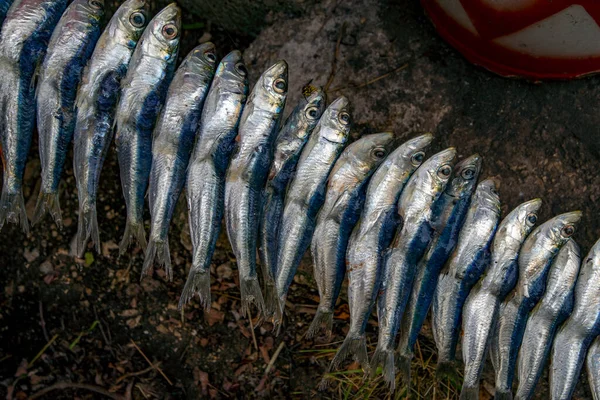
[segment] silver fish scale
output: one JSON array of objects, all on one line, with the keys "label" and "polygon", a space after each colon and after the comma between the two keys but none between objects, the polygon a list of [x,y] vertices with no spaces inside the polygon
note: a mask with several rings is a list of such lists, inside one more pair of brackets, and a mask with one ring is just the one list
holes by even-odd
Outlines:
[{"label": "silver fish scale", "polygon": [[590,387],[592,394],[593,400],[600,400],[600,336],[595,339],[587,353],[586,364],[587,376]]}]

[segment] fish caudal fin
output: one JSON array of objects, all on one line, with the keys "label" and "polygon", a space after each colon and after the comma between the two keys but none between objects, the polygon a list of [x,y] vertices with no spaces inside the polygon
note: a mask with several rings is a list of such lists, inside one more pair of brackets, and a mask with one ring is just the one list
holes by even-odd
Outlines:
[{"label": "fish caudal fin", "polygon": [[57,226],[61,229],[63,229],[63,225],[58,193],[46,193],[40,192],[38,196],[36,205],[34,213],[32,220],[32,225],[34,225],[41,221],[47,212],[49,212],[53,218]]},{"label": "fish caudal fin", "polygon": [[479,400],[479,387],[467,387],[463,385],[461,391],[459,400]]},{"label": "fish caudal fin", "polygon": [[170,253],[168,239],[163,241],[157,241],[151,238],[147,247],[141,275],[142,280],[145,275],[151,275],[154,259],[158,258],[159,264],[164,265],[167,277],[171,282],[172,278],[172,270]]},{"label": "fish caudal fin", "polygon": [[133,239],[135,238],[144,252],[145,250],[146,252],[147,244],[144,227],[143,223],[134,223],[129,219],[127,219],[125,229],[125,231],[119,246],[119,254],[122,255],[126,253]]},{"label": "fish caudal fin", "polygon": [[401,376],[406,385],[410,385],[411,381],[411,364],[412,356],[400,355],[398,361],[398,367],[400,371]]},{"label": "fish caudal fin", "polygon": [[453,362],[449,361],[438,361],[436,369],[436,375],[438,379],[446,378],[457,379],[458,375],[457,371]]},{"label": "fish caudal fin", "polygon": [[280,304],[279,299],[277,295],[277,291],[275,286],[275,282],[266,280],[265,285],[265,317],[272,317],[276,318],[280,313],[278,312],[280,308]]},{"label": "fish caudal fin", "polygon": [[197,270],[193,267],[191,268],[185,285],[180,298],[179,307],[180,310],[188,303],[190,302],[195,294],[199,294],[200,302],[206,312],[211,309],[210,271]]},{"label": "fish caudal fin", "polygon": [[250,305],[253,304],[257,307],[259,316],[264,315],[265,313],[265,306],[259,282],[257,278],[248,278],[240,280],[240,288],[241,296],[242,314],[247,315],[250,309]]},{"label": "fish caudal fin", "polygon": [[78,229],[76,237],[76,252],[78,257],[82,257],[84,253],[87,242],[89,238],[94,242],[97,252],[100,253],[101,251],[100,247],[99,232],[97,220],[96,208],[94,204],[84,211],[80,206],[78,222]]},{"label": "fish caudal fin", "polygon": [[321,329],[322,326],[324,326],[324,331],[327,337],[331,336],[333,321],[333,311],[324,309],[318,308],[315,316],[313,320],[306,333],[305,337],[308,339],[314,338],[318,333]]},{"label": "fish caudal fin", "polygon": [[376,373],[379,366],[382,366],[382,372],[384,380],[389,386],[391,391],[395,391],[395,372],[394,349],[385,349],[377,348],[371,362],[371,377],[374,377]]},{"label": "fish caudal fin", "polygon": [[511,391],[507,391],[501,390],[496,389],[494,396],[494,400],[513,400],[513,396]]},{"label": "fish caudal fin", "polygon": [[0,197],[0,230],[6,221],[15,224],[20,224],[25,234],[29,234],[29,225],[25,208],[24,198],[22,192],[13,194],[9,193],[6,187],[3,187],[2,193]]},{"label": "fish caudal fin", "polygon": [[358,361],[365,372],[369,372],[369,365],[366,342],[366,337],[363,335],[358,337],[353,337],[347,336],[338,350],[331,363],[330,369],[338,369],[342,362],[349,357],[352,356],[353,360]]}]

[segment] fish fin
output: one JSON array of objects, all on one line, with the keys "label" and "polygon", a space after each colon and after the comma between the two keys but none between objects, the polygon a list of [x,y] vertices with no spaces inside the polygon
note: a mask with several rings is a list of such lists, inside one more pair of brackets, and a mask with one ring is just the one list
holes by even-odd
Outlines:
[{"label": "fish fin", "polygon": [[79,211],[78,228],[76,239],[76,251],[78,257],[82,257],[84,253],[87,242],[89,238],[94,242],[97,253],[101,252],[100,246],[99,233],[97,219],[96,204],[89,206],[88,210],[84,210],[81,206]]},{"label": "fish fin", "polygon": [[513,396],[511,391],[510,390],[508,391],[500,390],[496,389],[494,396],[494,400],[513,400]]},{"label": "fish fin", "polygon": [[331,363],[330,369],[338,369],[342,362],[351,355],[354,360],[358,361],[366,373],[370,372],[366,343],[366,339],[364,335],[356,337],[347,336],[340,347],[339,347],[337,352]]},{"label": "fish fin", "polygon": [[15,224],[20,224],[25,234],[29,234],[29,226],[22,191],[15,194],[10,194],[4,185],[0,199],[0,230],[6,221]]},{"label": "fish fin", "polygon": [[266,278],[265,281],[265,317],[275,317],[278,312],[277,310],[280,308],[280,304],[279,299],[277,295],[277,291],[275,286],[275,282]]},{"label": "fish fin", "polygon": [[188,303],[190,302],[195,294],[199,294],[200,302],[206,312],[211,309],[211,304],[210,271],[196,269],[192,266],[189,273],[187,280],[181,295],[179,305],[180,310]]},{"label": "fish fin", "polygon": [[62,230],[63,226],[60,206],[58,193],[46,193],[40,192],[37,201],[36,206],[32,220],[32,226],[40,222],[46,213],[49,212],[52,216],[57,226]]},{"label": "fish fin", "polygon": [[324,324],[325,329],[324,330],[327,336],[327,337],[331,336],[333,321],[333,312],[329,310],[324,310],[319,307],[314,318],[306,333],[305,338],[310,339],[315,337],[321,329]]},{"label": "fish fin", "polygon": [[317,387],[317,390],[322,392],[327,391],[331,388],[333,381],[333,379],[332,379],[326,375],[324,375],[319,383]]},{"label": "fish fin", "polygon": [[376,373],[379,366],[382,366],[382,372],[384,380],[389,386],[392,393],[395,389],[395,372],[394,349],[385,349],[377,348],[373,356],[371,363],[371,377],[374,377]]},{"label": "fish fin", "polygon": [[276,331],[276,336],[278,336],[279,335],[283,324],[283,320],[285,308],[285,299],[281,300],[282,299],[278,299],[278,301],[275,307],[273,317],[273,331]]},{"label": "fish fin", "polygon": [[265,311],[265,306],[259,282],[257,278],[251,278],[247,279],[240,279],[240,289],[241,295],[242,311],[243,315],[247,315],[250,309],[250,304],[255,304],[257,308],[259,316],[264,315]]},{"label": "fish fin", "polygon": [[146,251],[147,245],[146,237],[143,223],[135,223],[128,219],[127,218],[125,229],[125,231],[119,246],[119,254],[122,255],[126,253],[131,243],[133,238],[135,238],[139,244],[143,251]]},{"label": "fish fin", "polygon": [[455,379],[458,377],[457,371],[455,367],[453,362],[449,361],[438,361],[436,369],[436,375],[438,379],[446,378]]},{"label": "fish fin", "polygon": [[151,239],[146,249],[145,259],[141,275],[141,279],[143,279],[144,275],[151,275],[153,263],[155,258],[158,258],[159,264],[164,265],[166,274],[169,281],[172,281],[172,268],[168,240],[158,241]]},{"label": "fish fin", "polygon": [[411,364],[412,356],[401,355],[398,359],[398,367],[400,371],[401,377],[406,385],[410,387],[411,379]]},{"label": "fish fin", "polygon": [[467,387],[463,385],[461,391],[459,400],[479,400],[479,387]]}]

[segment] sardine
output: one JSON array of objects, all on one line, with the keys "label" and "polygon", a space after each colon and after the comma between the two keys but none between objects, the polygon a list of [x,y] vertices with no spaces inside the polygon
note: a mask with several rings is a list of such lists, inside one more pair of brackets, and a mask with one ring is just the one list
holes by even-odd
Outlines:
[{"label": "sardine", "polygon": [[496,376],[496,388],[495,397],[500,400],[513,398],[511,392],[519,347],[520,348],[527,319],[529,313],[539,301],[544,293],[549,268],[557,253],[573,234],[582,214],[578,211],[557,216],[538,227],[527,237],[520,251],[518,263],[518,280],[515,288],[502,303],[499,310],[499,317],[491,337],[490,353]]},{"label": "sardine", "polygon": [[295,176],[289,186],[286,196],[279,236],[277,266],[276,286],[279,305],[275,311],[274,321],[276,326],[281,326],[285,305],[288,290],[303,256],[311,242],[318,212],[322,206],[325,199],[326,182],[330,172],[348,140],[351,123],[348,99],[342,96],[337,99],[326,109],[303,150],[299,159]]},{"label": "sardine", "polygon": [[193,258],[187,281],[180,298],[180,308],[190,301],[194,294],[198,294],[204,309],[210,309],[211,304],[210,285],[210,265],[220,231],[224,208],[225,178],[238,129],[239,122],[248,92],[248,74],[240,52],[235,50],[223,58],[217,69],[203,108],[195,146],[188,166],[186,189],[189,221],[193,250]]},{"label": "sardine", "polygon": [[[567,400],[571,398],[575,389],[587,353],[592,343],[600,334],[600,239],[594,245],[582,263],[580,272],[575,288],[575,296],[573,312],[558,331],[554,340],[549,374],[550,388],[550,400]],[[598,375],[591,381],[597,383]]]},{"label": "sardine", "polygon": [[423,163],[410,178],[398,201],[398,216],[400,223],[392,243],[386,253],[383,264],[382,279],[378,303],[379,336],[376,350],[370,363],[371,373],[375,374],[379,365],[383,366],[384,379],[394,391],[395,380],[394,343],[411,289],[417,263],[424,254],[431,240],[433,229],[432,223],[434,203],[444,191],[452,173],[456,152],[455,148],[449,148],[436,154]]},{"label": "sardine", "polygon": [[116,11],[102,34],[86,67],[76,99],[77,112],[74,136],[74,173],[77,184],[79,203],[79,217],[76,241],[76,253],[81,256],[87,241],[91,238],[96,246],[96,250],[100,253],[100,243],[97,219],[96,205],[98,184],[101,170],[113,136],[116,108],[120,94],[121,79],[125,76],[134,49],[146,26],[148,3],[144,0],[127,0]]},{"label": "sardine", "polygon": [[20,0],[10,8],[0,33],[0,70],[2,74],[0,81],[0,144],[4,174],[2,192],[0,199],[0,231],[5,222],[20,224],[26,234],[29,230],[22,189],[25,166],[32,139],[35,116],[35,79],[36,71],[43,59],[52,33],[67,5],[67,0]]},{"label": "sardine", "polygon": [[303,97],[287,119],[276,140],[273,160],[265,190],[265,196],[259,232],[259,252],[265,289],[265,304],[267,316],[272,316],[278,306],[278,301],[275,288],[276,265],[278,232],[283,210],[286,189],[294,174],[300,154],[310,135],[315,127],[325,108],[326,96],[322,89],[309,87],[310,93],[307,97]]},{"label": "sardine", "polygon": [[389,246],[398,223],[397,204],[400,195],[409,178],[425,159],[425,153],[434,137],[428,133],[410,140],[400,146],[389,155],[373,175],[368,185],[362,214],[350,237],[346,257],[348,280],[348,296],[350,311],[350,328],[343,343],[339,348],[331,364],[331,368],[336,368],[349,356],[355,357],[365,369],[368,369],[368,361],[365,332],[380,286],[383,254]]},{"label": "sardine", "polygon": [[0,0],[0,30],[13,1],[14,0]]},{"label": "sardine", "polygon": [[490,247],[497,228],[501,212],[500,207],[500,200],[493,180],[488,179],[478,184],[458,239],[456,247],[440,274],[432,303],[432,328],[434,340],[438,351],[437,372],[439,377],[453,372],[457,344],[460,334],[463,305],[470,291],[482,275],[489,264],[490,258]]},{"label": "sardine", "polygon": [[259,315],[265,313],[265,306],[258,279],[256,268],[256,251],[258,239],[259,218],[264,190],[273,156],[273,147],[280,118],[286,102],[288,83],[288,67],[286,61],[279,61],[264,72],[251,92],[241,117],[239,128],[239,145],[233,156],[226,176],[225,195],[225,214],[227,233],[237,261],[241,296],[242,312],[245,316],[252,302],[256,305]]},{"label": "sardine", "polygon": [[164,266],[168,272],[171,268],[168,238],[169,227],[174,210],[185,182],[187,168],[199,125],[202,108],[214,74],[216,62],[215,48],[212,43],[205,43],[192,50],[177,70],[169,87],[164,107],[161,111],[153,136],[152,151],[152,164],[149,185],[149,199],[151,218],[151,231],[142,274],[151,270],[156,255]]},{"label": "sardine", "polygon": [[[149,23],[132,56],[127,73],[122,82],[121,97],[117,108],[115,141],[118,157],[122,188],[127,210],[126,226],[120,246],[120,254],[124,254],[133,238],[137,239],[143,250],[147,250],[143,216],[144,204],[152,163],[152,139],[153,131],[175,69],[179,47],[181,24],[181,9],[173,2],[159,12]],[[167,279],[172,280],[172,272],[166,267]]]},{"label": "sardine", "polygon": [[588,351],[586,360],[586,364],[587,376],[590,388],[592,394],[593,400],[600,400],[600,335],[594,341]]},{"label": "sardine", "polygon": [[549,270],[545,293],[541,300],[529,315],[517,361],[519,381],[515,399],[527,400],[532,398],[551,349],[552,343],[557,330],[570,314],[573,308],[573,291],[580,268],[580,248],[572,238],[562,248],[554,260]]},{"label": "sardine", "polygon": [[492,245],[491,260],[490,265],[478,283],[473,287],[463,307],[463,333],[462,348],[463,360],[465,364],[463,385],[460,396],[462,400],[475,400],[479,398],[479,383],[488,351],[492,330],[498,318],[500,304],[514,287],[517,281],[518,271],[518,255],[523,243],[537,222],[537,214],[543,202],[539,199],[533,199],[518,206],[505,217],[499,226]]},{"label": "sardine", "polygon": [[399,367],[405,382],[410,383],[410,366],[415,344],[432,302],[440,271],[450,256],[456,244],[460,230],[462,226],[471,202],[471,197],[476,185],[481,168],[481,158],[477,153],[456,164],[452,177],[440,199],[435,203],[433,227],[434,227],[433,238],[424,257],[418,263],[411,293],[403,317],[400,327],[400,336],[398,349],[399,355]]},{"label": "sardine", "polygon": [[101,25],[104,14],[104,0],[75,0],[66,10],[53,32],[41,70],[37,90],[37,128],[39,136],[39,151],[42,171],[41,176],[42,180],[32,224],[41,220],[45,213],[49,212],[58,226],[62,229],[62,221],[58,189],[65,161],[75,128],[75,101],[84,68],[92,53],[101,33]]},{"label": "sardine", "polygon": [[330,336],[332,328],[334,308],[342,285],[346,270],[346,262],[345,258],[350,235],[360,215],[364,201],[368,179],[389,153],[394,143],[394,135],[389,132],[365,136],[349,145],[343,152],[335,164],[328,179],[325,201],[317,216],[317,221],[311,245],[314,274],[320,297],[319,307],[305,337],[312,339],[324,325],[326,335]]}]

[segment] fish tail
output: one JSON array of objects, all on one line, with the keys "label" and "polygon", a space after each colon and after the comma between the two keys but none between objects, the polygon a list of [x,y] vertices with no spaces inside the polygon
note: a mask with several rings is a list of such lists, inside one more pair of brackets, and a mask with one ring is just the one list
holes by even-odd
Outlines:
[{"label": "fish tail", "polygon": [[57,226],[61,229],[63,229],[63,225],[58,193],[48,193],[40,192],[37,199],[36,206],[32,220],[32,225],[34,225],[41,221],[45,214],[49,212],[53,218]]},{"label": "fish tail", "polygon": [[275,286],[275,282],[266,278],[265,281],[265,316],[269,317],[279,315],[278,310],[280,308],[280,304],[279,299],[277,295],[277,291]]},{"label": "fish tail", "polygon": [[82,258],[88,239],[91,238],[95,245],[97,253],[101,253],[96,208],[94,204],[85,209],[81,207],[79,211],[78,228],[76,239],[76,251],[78,256]]},{"label": "fish tail", "polygon": [[458,374],[453,362],[449,361],[439,360],[436,369],[436,375],[438,379],[447,378],[457,378]]},{"label": "fish tail", "polygon": [[358,361],[365,371],[365,372],[369,372],[369,366],[366,343],[366,339],[364,335],[356,337],[347,336],[338,350],[331,363],[331,369],[338,369],[342,362],[349,357],[352,356],[354,360]]},{"label": "fish tail", "polygon": [[260,286],[259,282],[257,278],[248,278],[240,280],[240,290],[241,294],[242,310],[241,310],[244,315],[247,315],[250,309],[250,305],[253,304],[257,307],[259,316],[264,315],[265,311],[265,305]]},{"label": "fish tail", "polygon": [[188,277],[180,298],[179,307],[180,310],[188,303],[190,302],[195,294],[199,294],[200,302],[206,312],[211,309],[210,271],[196,269],[193,265],[189,273]]},{"label": "fish tail", "polygon": [[330,310],[326,310],[319,308],[318,309],[315,316],[305,336],[308,339],[314,338],[318,333],[321,329],[322,326],[324,326],[324,331],[328,337],[331,335],[333,322],[333,312]]},{"label": "fish tail", "polygon": [[172,278],[172,268],[168,240],[163,240],[159,241],[151,239],[146,249],[145,261],[142,269],[141,278],[143,279],[144,275],[151,275],[152,268],[155,258],[158,258],[159,264],[164,265],[167,277],[171,282]]},{"label": "fish tail", "polygon": [[468,387],[463,385],[461,391],[459,400],[479,400],[479,387]]},{"label": "fish tail", "polygon": [[8,187],[4,186],[0,198],[0,230],[6,221],[15,224],[20,224],[25,234],[29,234],[29,227],[22,190],[17,193],[8,193]]},{"label": "fish tail", "polygon": [[278,299],[274,309],[273,318],[273,331],[276,331],[276,336],[278,336],[281,330],[283,324],[283,320],[285,308],[285,299]]},{"label": "fish tail", "polygon": [[513,400],[513,396],[511,391],[510,390],[506,391],[504,390],[500,390],[496,389],[494,396],[494,400]]},{"label": "fish tail", "polygon": [[143,251],[146,251],[147,243],[145,235],[145,231],[143,223],[138,222],[134,222],[128,218],[126,222],[125,231],[119,246],[119,254],[122,255],[126,253],[128,249],[134,238],[136,239]]},{"label": "fish tail", "polygon": [[387,382],[392,392],[395,390],[395,372],[394,349],[383,349],[378,347],[375,352],[372,359],[371,364],[371,377],[375,376],[378,366],[382,366],[382,371],[383,377],[385,382]]},{"label": "fish tail", "polygon": [[411,379],[411,364],[412,356],[402,355],[400,355],[398,361],[398,366],[402,378],[407,385],[410,385]]}]

